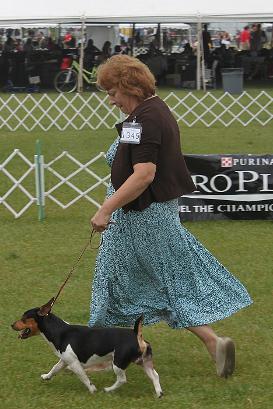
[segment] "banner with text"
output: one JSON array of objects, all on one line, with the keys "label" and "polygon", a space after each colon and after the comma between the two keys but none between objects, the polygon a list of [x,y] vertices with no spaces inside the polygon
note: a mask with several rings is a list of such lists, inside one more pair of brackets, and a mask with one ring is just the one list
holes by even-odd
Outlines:
[{"label": "banner with text", "polygon": [[196,191],[189,195],[185,195],[179,199],[180,218],[184,221],[188,220],[229,219],[244,219],[246,220],[257,219],[273,220],[273,154],[259,155],[227,154],[229,155],[185,155],[186,162],[196,187]]}]

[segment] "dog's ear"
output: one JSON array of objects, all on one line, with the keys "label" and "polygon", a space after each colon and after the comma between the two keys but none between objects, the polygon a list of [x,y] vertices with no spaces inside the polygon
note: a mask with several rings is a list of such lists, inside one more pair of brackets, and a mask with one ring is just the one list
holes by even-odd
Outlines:
[{"label": "dog's ear", "polygon": [[50,312],[55,300],[55,297],[52,297],[45,305],[41,306],[39,312],[38,310],[38,315],[41,316],[45,316]]}]

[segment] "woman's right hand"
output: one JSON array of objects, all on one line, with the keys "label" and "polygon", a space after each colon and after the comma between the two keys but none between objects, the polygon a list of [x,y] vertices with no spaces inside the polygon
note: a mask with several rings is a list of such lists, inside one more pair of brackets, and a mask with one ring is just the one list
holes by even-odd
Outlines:
[{"label": "woman's right hand", "polygon": [[93,229],[97,232],[103,232],[107,227],[110,221],[111,215],[112,214],[109,214],[101,207],[91,219],[90,222]]}]

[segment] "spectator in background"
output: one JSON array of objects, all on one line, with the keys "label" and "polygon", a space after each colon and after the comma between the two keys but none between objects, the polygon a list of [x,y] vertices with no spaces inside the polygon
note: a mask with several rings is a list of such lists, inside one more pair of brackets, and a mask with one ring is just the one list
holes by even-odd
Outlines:
[{"label": "spectator in background", "polygon": [[250,48],[250,31],[249,26],[245,26],[243,30],[241,31],[240,36],[240,44],[239,46],[241,50],[249,50]]},{"label": "spectator in background", "polygon": [[122,50],[121,45],[115,45],[114,50],[113,56],[114,55],[123,54]]},{"label": "spectator in background", "polygon": [[166,52],[170,54],[172,51],[172,40],[170,35],[167,31],[163,31],[163,47]]},{"label": "spectator in background", "polygon": [[236,47],[239,51],[240,48],[240,41],[241,31],[239,30],[237,30],[235,35],[235,39]]},{"label": "spectator in background", "polygon": [[257,25],[257,28],[261,35],[261,45],[262,45],[261,49],[266,42],[267,42],[267,38],[266,34],[264,30],[262,30],[261,25],[259,22]]},{"label": "spectator in background", "polygon": [[226,46],[226,48],[228,48],[231,42],[231,38],[229,33],[225,31],[222,36],[221,43],[221,44]]},{"label": "spectator in background", "polygon": [[15,50],[15,42],[11,36],[8,36],[8,37],[5,43],[4,42],[4,47],[3,51],[5,52],[9,52]]},{"label": "spectator in background", "polygon": [[65,48],[69,48],[68,44],[71,40],[72,39],[72,35],[68,32],[67,32],[64,37],[63,42],[64,49]]},{"label": "spectator in background", "polygon": [[84,60],[83,62],[84,68],[90,71],[92,70],[95,63],[96,59],[100,54],[101,56],[101,52],[98,47],[95,46],[94,43],[93,39],[90,38],[87,43],[87,45],[85,49],[84,50]]},{"label": "spectator in background", "polygon": [[33,30],[28,30],[28,38],[31,38],[33,40],[35,34]]},{"label": "spectator in background", "polygon": [[27,58],[31,52],[32,52],[34,48],[32,43],[32,39],[30,36],[28,39],[27,37],[26,43],[24,45],[23,50],[25,51],[26,55]]},{"label": "spectator in background", "polygon": [[150,43],[148,52],[145,55],[145,59],[143,60],[153,74],[156,79],[157,84],[164,83],[165,77],[168,67],[167,62],[167,58],[162,52],[159,48],[158,38],[156,38]]},{"label": "spectator in background", "polygon": [[51,51],[55,49],[54,48],[56,47],[56,45],[50,36],[47,38],[46,48]]},{"label": "spectator in background", "polygon": [[111,43],[110,41],[105,41],[104,45],[103,43],[102,52],[100,58],[100,62],[106,61],[107,59],[111,57],[112,52]]},{"label": "spectator in background", "polygon": [[37,35],[38,47],[42,49],[46,48],[46,46],[47,42],[46,37],[45,37],[43,32],[39,32],[38,37]]},{"label": "spectator in background", "polygon": [[156,38],[154,40],[153,39],[149,45],[149,47],[148,54],[153,56],[162,55],[162,53],[160,49],[159,48],[159,44]]},{"label": "spectator in background", "polygon": [[6,42],[4,43],[3,52],[4,59],[5,63],[5,74],[9,80],[8,76],[9,77],[10,77],[13,71],[14,65],[14,60],[12,57],[12,53],[15,49],[16,44],[15,43],[14,39],[10,36],[12,35],[8,35]]},{"label": "spectator in background", "polygon": [[69,32],[68,31],[64,37],[63,44],[65,49],[66,48],[75,48],[76,44],[76,40],[73,35]]},{"label": "spectator in background", "polygon": [[34,49],[33,42],[31,37],[27,38],[27,39],[23,49],[25,53],[25,63],[26,71],[29,75],[32,71],[33,69],[32,58],[31,60],[31,55]]},{"label": "spectator in background", "polygon": [[190,44],[191,43],[186,43],[184,47],[184,50],[182,54],[184,56],[188,56],[190,58],[194,56],[193,49]]},{"label": "spectator in background", "polygon": [[222,44],[220,47],[216,48],[213,52],[213,59],[217,60],[218,62],[218,69],[220,70],[223,68],[230,68],[233,66],[234,62],[234,56],[231,50],[231,48],[226,48],[226,45]]},{"label": "spectator in background", "polygon": [[206,63],[206,64],[210,63],[211,58],[210,57],[210,48],[212,47],[212,43],[210,34],[208,31],[208,29],[207,24],[204,24],[204,27],[202,33],[203,47],[204,55],[204,59]]},{"label": "spectator in background", "polygon": [[134,38],[136,47],[141,47],[143,44],[143,42],[141,38],[140,33],[141,32],[137,31]]},{"label": "spectator in background", "polygon": [[94,45],[94,43],[93,39],[90,38],[87,43],[87,45],[84,51],[86,53],[93,54],[91,55],[96,55],[101,53],[100,49]]},{"label": "spectator in background", "polygon": [[253,24],[250,36],[250,50],[253,56],[257,56],[259,52],[263,47],[263,46],[266,41],[266,37],[265,33],[261,28],[261,24]]},{"label": "spectator in background", "polygon": [[17,51],[23,51],[24,46],[22,41],[23,40],[18,38],[16,41],[15,48]]}]

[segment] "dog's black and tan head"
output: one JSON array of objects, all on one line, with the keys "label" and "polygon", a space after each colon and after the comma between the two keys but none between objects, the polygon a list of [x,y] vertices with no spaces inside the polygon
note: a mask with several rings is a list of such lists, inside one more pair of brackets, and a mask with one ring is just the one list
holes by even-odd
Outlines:
[{"label": "dog's black and tan head", "polygon": [[32,336],[38,335],[40,332],[38,324],[39,320],[46,316],[50,313],[52,306],[54,302],[54,297],[50,301],[41,307],[34,308],[26,311],[20,319],[16,321],[11,325],[12,329],[20,332],[19,339],[26,339]]}]

